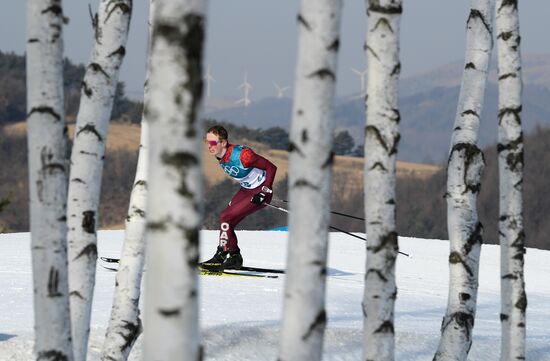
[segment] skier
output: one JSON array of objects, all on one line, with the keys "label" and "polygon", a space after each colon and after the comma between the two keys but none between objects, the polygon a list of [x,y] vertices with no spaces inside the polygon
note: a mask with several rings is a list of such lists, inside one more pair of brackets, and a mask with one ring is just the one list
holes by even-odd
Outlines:
[{"label": "skier", "polygon": [[246,146],[229,143],[227,130],[223,126],[215,125],[207,130],[205,141],[210,154],[214,155],[218,160],[220,165],[225,172],[240,183],[240,188],[220,215],[220,222],[219,245],[215,254],[211,259],[201,263],[201,267],[209,270],[240,269],[243,261],[234,229],[245,217],[265,207],[266,203],[270,203],[273,195],[272,187],[277,168],[275,165]]}]

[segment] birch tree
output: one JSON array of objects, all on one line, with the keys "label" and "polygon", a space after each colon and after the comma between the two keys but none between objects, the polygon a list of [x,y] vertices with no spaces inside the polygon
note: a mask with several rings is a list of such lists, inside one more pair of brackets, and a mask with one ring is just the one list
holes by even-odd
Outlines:
[{"label": "birch tree", "polygon": [[398,78],[400,73],[399,46],[400,22],[402,11],[402,2],[398,0],[367,0],[368,23],[366,49],[368,68],[368,79],[366,104],[365,155],[365,199],[366,231],[368,240],[366,265],[365,284],[362,307],[364,316],[364,339],[363,360],[394,360],[394,305],[397,293],[395,277],[395,264],[398,251],[398,244],[395,220],[395,188],[396,158],[399,139]]},{"label": "birch tree", "polygon": [[27,107],[30,215],[34,303],[34,326],[35,336],[34,351],[36,360],[54,359],[73,361],[73,353],[71,339],[68,289],[66,220],[67,170],[68,163],[66,154],[67,138],[64,112],[63,79],[63,49],[62,28],[64,20],[61,0],[27,0],[27,45],[26,49],[27,93]]},{"label": "birch tree", "polygon": [[71,170],[69,180],[68,203],[67,211],[69,256],[69,269],[71,276],[69,280],[72,330],[76,360],[86,360],[97,255],[97,217],[104,160],[106,136],[117,84],[119,71],[124,55],[132,8],[132,0],[100,0],[98,11],[93,18],[94,34],[94,45],[91,60],[87,67],[81,90],[81,101],[77,117],[71,161]]},{"label": "birch tree", "polygon": [[151,48],[149,91],[150,96],[145,111],[150,127],[147,217],[146,235],[147,245],[147,258],[144,356],[144,360],[200,360],[202,353],[199,337],[198,310],[198,284],[199,230],[202,220],[202,175],[201,166],[202,138],[202,125],[197,115],[202,95],[202,59],[205,30],[205,20],[206,0],[156,0]]},{"label": "birch tree", "polygon": [[492,22],[494,6],[494,0],[472,0],[470,13],[467,22],[465,64],[447,167],[447,191],[445,196],[447,201],[448,230],[450,243],[450,252],[449,259],[450,277],[447,309],[441,325],[441,338],[434,360],[466,360],[472,343],[472,335],[476,310],[478,283],[479,260],[482,241],[482,226],[478,218],[476,203],[481,184],[481,176],[484,165],[484,157],[477,143],[478,132],[483,104],[489,64],[493,42]]},{"label": "birch tree", "polygon": [[496,27],[498,50],[499,108],[498,154],[500,191],[499,220],[499,228],[501,256],[501,356],[502,361],[525,359],[526,319],[527,298],[525,289],[524,272],[525,234],[524,235],[522,198],[523,190],[523,135],[521,123],[522,97],[522,84],[520,50],[520,37],[518,7],[517,1],[497,0]]},{"label": "birch tree", "polygon": [[[148,157],[148,142],[149,136],[147,119],[145,113],[142,115],[140,145],[137,168],[130,199],[129,208],[125,223],[125,238],[116,278],[114,299],[109,324],[106,333],[101,359],[106,361],[127,360],[133,345],[143,330],[139,307],[142,277],[145,258],[145,239]],[[150,0],[149,15],[149,43],[147,60],[150,58],[150,47],[155,0]],[[149,72],[149,61],[147,61],[147,71],[144,89],[144,102],[147,103],[149,98],[149,88],[148,84]]]},{"label": "birch tree", "polygon": [[325,298],[331,179],[333,156],[332,143],[334,124],[334,102],[342,0],[325,0],[311,1],[303,0],[298,16],[298,51],[293,116],[290,134],[289,196],[290,200],[288,266],[288,275],[286,280],[281,345],[279,359],[283,361],[296,360],[320,360],[322,356],[323,340],[326,323]]}]

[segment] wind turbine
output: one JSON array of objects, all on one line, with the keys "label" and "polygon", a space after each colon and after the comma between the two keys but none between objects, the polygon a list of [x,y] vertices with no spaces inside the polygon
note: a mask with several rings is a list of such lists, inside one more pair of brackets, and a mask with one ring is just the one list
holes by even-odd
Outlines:
[{"label": "wind turbine", "polygon": [[244,82],[236,89],[243,89],[244,93],[244,97],[240,99],[235,102],[237,104],[243,103],[244,107],[246,107],[251,104],[251,100],[249,98],[249,93],[253,88],[251,84],[247,82],[247,72],[245,72],[244,78]]},{"label": "wind turbine", "polygon": [[206,93],[207,97],[210,97],[211,95],[211,82],[215,82],[215,80],[212,75],[210,71],[210,66],[208,66],[206,74],[205,74],[203,79],[205,80],[206,84]]},{"label": "wind turbine", "polygon": [[361,91],[361,95],[365,94],[365,85],[366,81],[365,80],[368,70],[368,69],[363,70],[365,71],[360,71],[354,68],[352,68],[350,69],[360,77]]},{"label": "wind turbine", "polygon": [[284,94],[284,91],[288,90],[290,87],[288,86],[282,87],[275,83],[273,83],[273,84],[277,90],[277,98],[282,98]]}]

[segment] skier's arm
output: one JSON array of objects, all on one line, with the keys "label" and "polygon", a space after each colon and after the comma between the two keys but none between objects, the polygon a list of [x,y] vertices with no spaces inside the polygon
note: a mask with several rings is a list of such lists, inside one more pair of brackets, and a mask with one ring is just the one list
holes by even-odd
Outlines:
[{"label": "skier's arm", "polygon": [[247,151],[243,151],[241,155],[241,161],[244,167],[252,167],[264,170],[266,171],[266,178],[263,185],[268,187],[272,189],[273,184],[277,169],[275,165],[265,158],[259,155],[248,149],[245,150]]}]

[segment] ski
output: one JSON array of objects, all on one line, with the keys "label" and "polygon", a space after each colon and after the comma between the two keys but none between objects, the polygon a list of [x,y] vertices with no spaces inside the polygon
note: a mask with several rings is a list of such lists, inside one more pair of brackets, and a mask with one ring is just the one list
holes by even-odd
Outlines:
[{"label": "ski", "polygon": [[[280,269],[264,268],[258,267],[242,266],[238,271],[258,272],[263,273],[284,274],[285,272],[284,270]],[[107,263],[119,263],[119,258],[100,257],[101,260]],[[210,271],[219,272],[222,270],[211,270]],[[206,270],[205,268],[201,268],[201,270]],[[108,267],[103,266],[106,268]]]},{"label": "ski", "polygon": [[278,275],[270,274],[252,273],[244,271],[245,272],[237,271],[217,271],[207,270],[199,268],[200,275],[209,276],[222,276],[239,277],[262,278],[267,278],[274,279],[279,277]]}]

